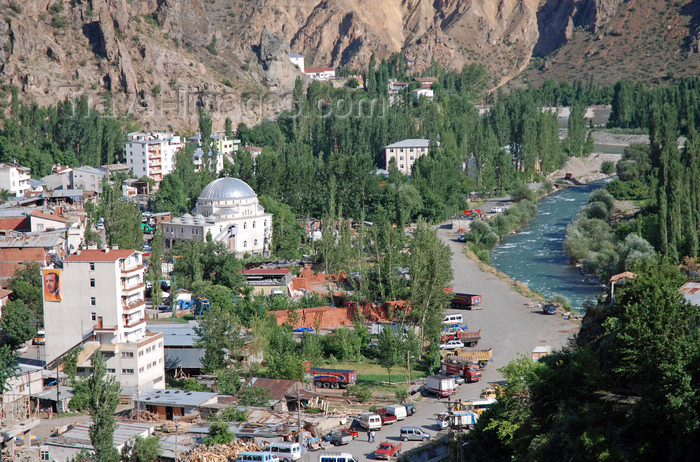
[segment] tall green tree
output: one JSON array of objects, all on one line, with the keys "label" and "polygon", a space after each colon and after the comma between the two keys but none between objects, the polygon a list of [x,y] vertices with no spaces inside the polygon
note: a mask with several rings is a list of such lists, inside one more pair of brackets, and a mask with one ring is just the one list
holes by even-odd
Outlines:
[{"label": "tall green tree", "polygon": [[0,392],[3,393],[9,391],[9,380],[17,376],[20,372],[17,353],[15,353],[9,344],[0,345]]},{"label": "tall green tree", "polygon": [[14,274],[7,282],[7,288],[13,291],[10,297],[13,300],[20,300],[25,303],[34,315],[34,318],[39,321],[40,325],[43,325],[43,298],[42,293],[43,287],[42,274],[38,262],[27,262],[16,270]]},{"label": "tall green tree", "polygon": [[0,325],[2,328],[2,333],[4,340],[14,347],[21,345],[33,338],[36,331],[37,322],[33,313],[22,300],[9,300],[2,310],[2,318],[0,318]]},{"label": "tall green tree", "polygon": [[85,391],[88,395],[84,397],[86,404],[86,409],[93,422],[88,431],[89,436],[95,453],[94,458],[95,462],[118,462],[120,458],[117,450],[114,446],[115,413],[119,400],[120,385],[113,376],[107,376],[105,360],[101,353],[95,352],[92,357],[93,372],[86,380],[86,386]]},{"label": "tall green tree", "polygon": [[130,249],[140,249],[143,242],[143,233],[141,227],[141,215],[139,207],[135,202],[124,200],[120,192],[105,184],[100,202],[100,213],[104,218],[105,234],[108,247],[117,244],[119,248]]},{"label": "tall green tree", "polygon": [[122,449],[121,456],[121,462],[155,462],[160,457],[161,449],[159,437],[150,437],[144,438],[140,436],[136,436],[132,442],[127,442]]}]

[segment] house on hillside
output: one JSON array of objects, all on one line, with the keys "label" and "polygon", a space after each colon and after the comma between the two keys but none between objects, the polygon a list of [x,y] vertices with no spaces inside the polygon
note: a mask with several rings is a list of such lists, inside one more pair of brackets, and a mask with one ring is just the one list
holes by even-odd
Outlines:
[{"label": "house on hillside", "polygon": [[30,173],[31,169],[20,165],[16,163],[2,163],[0,166],[0,189],[4,189],[16,197],[22,197],[32,189],[30,183],[31,178]]},{"label": "house on hillside", "polygon": [[335,79],[335,70],[331,67],[320,67],[318,68],[305,68],[304,73],[307,76],[315,80],[319,80],[324,81],[328,80]]}]

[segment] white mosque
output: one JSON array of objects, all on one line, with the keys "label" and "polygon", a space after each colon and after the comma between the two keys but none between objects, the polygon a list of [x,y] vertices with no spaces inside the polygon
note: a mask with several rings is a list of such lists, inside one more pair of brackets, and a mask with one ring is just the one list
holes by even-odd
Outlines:
[{"label": "white mosque", "polygon": [[240,179],[232,178],[220,178],[207,185],[197,199],[197,204],[191,215],[187,214],[162,223],[164,243],[168,247],[172,247],[177,241],[204,240],[209,232],[215,242],[222,242],[239,257],[249,254],[253,256],[268,256],[272,231],[272,214],[266,213],[259,203],[257,195],[249,185]]}]

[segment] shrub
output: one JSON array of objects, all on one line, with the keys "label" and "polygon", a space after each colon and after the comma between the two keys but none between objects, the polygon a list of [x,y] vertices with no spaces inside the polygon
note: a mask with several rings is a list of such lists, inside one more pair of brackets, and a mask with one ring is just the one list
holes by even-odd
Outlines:
[{"label": "shrub", "polygon": [[247,421],[247,412],[243,410],[239,409],[235,406],[232,405],[227,407],[221,411],[220,416],[223,421],[230,422],[242,422]]},{"label": "shrub", "polygon": [[354,396],[361,404],[370,400],[372,396],[372,392],[368,389],[360,386],[355,385],[348,387],[348,391],[350,395]]},{"label": "shrub", "polygon": [[572,307],[572,303],[571,302],[566,296],[559,294],[555,294],[552,298],[552,302],[558,304],[566,311],[571,311]]},{"label": "shrub", "polygon": [[534,201],[535,197],[533,192],[526,183],[518,183],[510,190],[511,199],[515,202],[519,202],[523,200],[527,200]]},{"label": "shrub", "polygon": [[398,388],[395,392],[395,399],[399,402],[404,402],[408,397],[408,391],[404,388]]},{"label": "shrub", "polygon": [[259,387],[247,386],[240,389],[236,394],[239,404],[243,406],[252,406],[267,407],[271,397],[269,388]]},{"label": "shrub", "polygon": [[476,255],[479,260],[485,263],[489,263],[490,261],[490,256],[487,250],[474,243],[469,243],[468,245],[471,251]]},{"label": "shrub", "polygon": [[609,213],[612,213],[614,209],[614,198],[609,192],[604,189],[599,189],[591,194],[589,197],[588,202],[590,204],[595,202],[599,202],[603,203],[606,207]]},{"label": "shrub", "polygon": [[320,414],[323,412],[321,408],[315,407],[307,407],[307,408],[303,410],[308,414]]},{"label": "shrub", "polygon": [[207,437],[203,441],[204,444],[210,446],[216,444],[227,444],[233,440],[235,436],[229,429],[227,424],[223,423],[212,423]]},{"label": "shrub", "polygon": [[604,174],[608,175],[612,174],[615,169],[615,164],[611,161],[605,161],[603,162],[602,162],[600,171]]}]

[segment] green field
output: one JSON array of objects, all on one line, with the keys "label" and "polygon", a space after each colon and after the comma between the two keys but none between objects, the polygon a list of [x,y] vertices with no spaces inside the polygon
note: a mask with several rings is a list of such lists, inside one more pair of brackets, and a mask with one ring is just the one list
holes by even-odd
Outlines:
[{"label": "green field", "polygon": [[[362,362],[340,362],[321,366],[322,368],[352,370],[357,370],[357,384],[361,386],[370,386],[374,387],[381,386],[385,386],[389,387],[392,386],[386,383],[390,381],[395,384],[405,384],[407,367],[395,367],[391,369],[391,376],[389,377],[386,369],[375,362],[370,360],[366,360]],[[427,370],[421,365],[416,365],[416,367],[411,366],[411,380],[412,382],[418,379],[425,378],[428,374]]]}]

